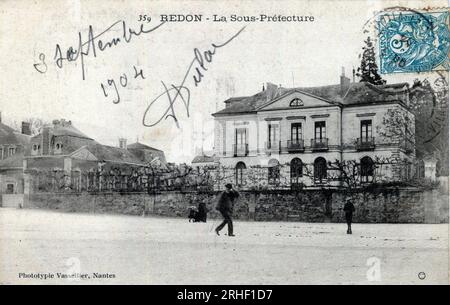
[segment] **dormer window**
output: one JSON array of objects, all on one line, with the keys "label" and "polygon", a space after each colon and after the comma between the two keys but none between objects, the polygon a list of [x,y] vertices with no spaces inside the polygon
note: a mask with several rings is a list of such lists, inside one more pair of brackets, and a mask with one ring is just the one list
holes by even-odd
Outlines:
[{"label": "dormer window", "polygon": [[64,146],[60,143],[56,143],[55,146],[54,153],[60,153],[62,152],[62,148]]},{"label": "dormer window", "polygon": [[299,107],[304,106],[304,104],[302,100],[298,98],[296,98],[291,101],[289,106],[292,107]]}]

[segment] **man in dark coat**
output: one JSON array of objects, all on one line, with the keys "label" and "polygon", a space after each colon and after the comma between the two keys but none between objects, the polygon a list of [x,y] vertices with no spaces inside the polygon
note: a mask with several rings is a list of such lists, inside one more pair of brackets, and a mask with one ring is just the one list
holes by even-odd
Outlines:
[{"label": "man in dark coat", "polygon": [[233,233],[233,225],[231,217],[233,209],[234,201],[239,195],[239,193],[233,189],[231,184],[225,184],[226,190],[220,195],[218,203],[216,208],[222,215],[224,219],[222,223],[214,230],[218,236],[220,231],[227,223],[228,225],[228,236],[235,236]]},{"label": "man in dark coat", "polygon": [[352,202],[351,203],[351,199],[347,198],[346,202],[343,209],[345,213],[345,216],[348,228],[347,230],[347,234],[352,234],[352,230],[351,228],[353,212],[355,211],[355,208]]}]

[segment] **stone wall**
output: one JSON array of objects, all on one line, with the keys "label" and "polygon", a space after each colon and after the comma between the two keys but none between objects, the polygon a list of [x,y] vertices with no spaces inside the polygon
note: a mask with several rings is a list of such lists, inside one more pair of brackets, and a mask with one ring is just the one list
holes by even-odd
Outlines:
[{"label": "stone wall", "polygon": [[111,193],[100,193],[96,194],[88,193],[33,193],[35,194],[25,195],[24,204],[24,208],[39,208],[57,210],[68,212],[101,213],[126,214],[129,215],[143,215],[144,211],[151,205],[153,198],[146,194],[138,193],[127,194]]},{"label": "stone wall", "polygon": [[[203,193],[195,192],[165,192],[154,195],[143,193],[101,193],[97,194],[85,193],[39,193],[26,195],[25,208],[37,208],[54,209],[69,212],[110,213],[134,215],[155,215],[175,217],[187,217],[190,206],[196,206],[201,202],[205,202],[210,212],[208,218],[216,218],[220,216],[215,209],[218,193],[214,192]],[[264,221],[344,222],[343,205],[348,194],[336,191],[276,191],[255,192],[247,191],[242,193],[235,205],[234,214],[234,219]],[[354,222],[371,223],[435,223],[448,222],[448,195],[443,194],[436,190],[420,191],[416,189],[408,189],[398,190],[394,189],[353,194],[352,196],[356,211],[354,215]]]}]

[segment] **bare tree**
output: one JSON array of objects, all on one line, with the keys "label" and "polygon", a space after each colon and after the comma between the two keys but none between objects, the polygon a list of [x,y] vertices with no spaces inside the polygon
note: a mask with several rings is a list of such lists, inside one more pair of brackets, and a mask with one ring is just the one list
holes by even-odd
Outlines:
[{"label": "bare tree", "polygon": [[408,112],[402,109],[396,108],[394,109],[388,109],[385,115],[382,120],[382,125],[377,127],[378,133],[381,137],[394,143],[396,143],[413,146],[415,145],[415,131],[414,127],[415,123]]}]

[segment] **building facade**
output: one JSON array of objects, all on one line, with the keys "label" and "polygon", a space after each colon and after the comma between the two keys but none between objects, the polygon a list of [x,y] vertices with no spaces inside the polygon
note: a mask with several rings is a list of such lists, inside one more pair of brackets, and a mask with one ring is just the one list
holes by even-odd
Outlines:
[{"label": "building facade", "polygon": [[58,191],[68,189],[76,191],[95,191],[106,189],[114,190],[118,189],[125,190],[130,186],[127,179],[148,167],[157,164],[163,166],[166,162],[164,152],[141,143],[135,143],[127,145],[125,139],[119,139],[119,147],[104,145],[99,143],[79,130],[70,121],[62,120],[54,120],[52,124],[44,127],[41,133],[31,138],[30,142],[25,151],[23,166],[24,173],[31,177],[29,187],[31,191]]},{"label": "building facade", "polygon": [[412,163],[415,157],[414,144],[414,116],[408,109],[409,101],[408,97],[409,87],[407,83],[377,86],[366,83],[353,83],[343,74],[339,85],[307,88],[284,88],[268,83],[262,91],[252,96],[246,97],[231,98],[225,101],[225,109],[213,114],[215,121],[215,155],[219,160],[220,165],[235,170],[234,182],[238,185],[243,184],[251,168],[257,168],[266,175],[268,184],[276,184],[283,175],[292,184],[300,184],[305,186],[336,185],[342,184],[342,179],[332,179],[334,167],[351,162],[355,163],[359,182],[372,182],[376,176],[385,181],[403,180],[405,168],[402,164]]},{"label": "building facade", "polygon": [[30,124],[26,122],[22,122],[22,131],[17,131],[1,122],[1,114],[0,116],[0,194],[19,194],[23,193],[23,162],[24,154],[31,138],[30,133]]}]

